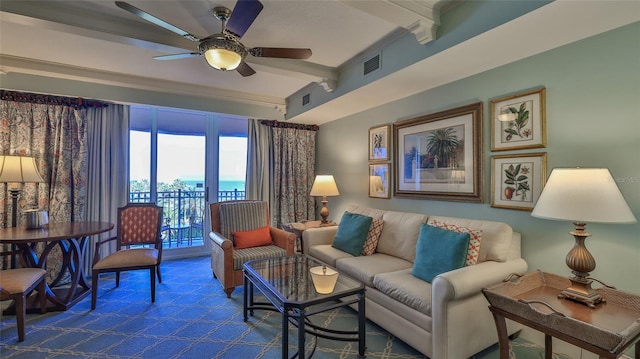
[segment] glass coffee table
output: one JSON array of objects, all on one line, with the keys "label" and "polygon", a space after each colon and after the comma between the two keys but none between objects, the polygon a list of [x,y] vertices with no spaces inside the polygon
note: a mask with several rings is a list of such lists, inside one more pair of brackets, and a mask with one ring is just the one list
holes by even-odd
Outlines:
[{"label": "glass coffee table", "polygon": [[[243,309],[244,321],[248,321],[248,315],[253,316],[256,309],[267,310],[276,310],[282,314],[282,358],[288,359],[289,340],[288,335],[289,324],[296,326],[298,330],[298,358],[305,359],[305,333],[309,333],[317,337],[334,340],[358,342],[358,358],[365,358],[365,289],[364,284],[342,273],[338,273],[338,278],[333,292],[326,294],[319,294],[315,289],[309,269],[324,264],[306,255],[291,255],[277,258],[256,260],[245,263],[243,267],[244,279],[244,290]],[[357,303],[358,331],[347,331],[324,328],[311,323],[310,317],[316,314]],[[254,300],[254,288],[258,289],[269,302],[258,302]]]}]

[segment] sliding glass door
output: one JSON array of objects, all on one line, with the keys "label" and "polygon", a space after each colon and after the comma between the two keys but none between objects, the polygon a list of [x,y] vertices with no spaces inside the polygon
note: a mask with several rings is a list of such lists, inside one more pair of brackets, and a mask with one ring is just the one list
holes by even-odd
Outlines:
[{"label": "sliding glass door", "polygon": [[207,215],[209,199],[214,197],[219,200],[244,199],[244,182],[246,167],[246,137],[247,119],[201,112],[162,108],[131,106],[130,145],[130,202],[155,202],[164,208],[163,231],[163,257],[167,258],[184,257],[208,254],[209,245],[208,234],[210,226]]}]

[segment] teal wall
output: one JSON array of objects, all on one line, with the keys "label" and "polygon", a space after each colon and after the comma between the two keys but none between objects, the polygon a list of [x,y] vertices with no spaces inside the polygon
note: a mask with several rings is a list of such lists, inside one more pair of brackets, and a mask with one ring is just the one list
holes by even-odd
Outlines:
[{"label": "teal wall", "polygon": [[[317,145],[317,173],[330,173],[335,176],[341,195],[329,198],[330,217],[338,221],[347,204],[354,203],[384,209],[503,221],[522,234],[523,257],[528,261],[530,270],[539,269],[548,272],[570,275],[564,259],[575,241],[568,233],[574,227],[569,223],[531,218],[530,212],[490,207],[491,156],[518,153],[547,152],[547,174],[555,167],[608,167],[636,217],[640,220],[640,22],[630,25],[461,80],[336,121],[320,126]],[[485,201],[480,204],[400,198],[376,199],[368,197],[368,128],[456,107],[478,101],[484,102],[483,156]],[[543,149],[491,152],[489,100],[541,86],[546,88],[547,147]],[[597,260],[597,268],[591,275],[621,289],[640,293],[640,224],[588,224],[587,229],[593,235],[587,241],[587,246]]]}]

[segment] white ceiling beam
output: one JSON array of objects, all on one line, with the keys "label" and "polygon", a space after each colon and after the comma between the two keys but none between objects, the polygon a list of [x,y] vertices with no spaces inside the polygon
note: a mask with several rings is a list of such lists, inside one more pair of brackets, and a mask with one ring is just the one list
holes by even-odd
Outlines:
[{"label": "white ceiling beam", "polygon": [[442,1],[436,0],[383,0],[372,2],[373,1],[341,0],[347,5],[406,29],[415,35],[417,40],[421,44],[425,44],[436,39],[436,32],[439,25],[439,12],[435,6]]},{"label": "white ceiling beam", "polygon": [[286,113],[286,99],[269,96],[263,96],[225,89],[150,78],[106,71],[35,60],[0,54],[0,62],[2,66],[2,72],[6,74],[12,72],[87,82],[108,85],[167,93],[187,95],[197,97],[205,97],[217,100],[256,105],[274,108],[282,114]]}]

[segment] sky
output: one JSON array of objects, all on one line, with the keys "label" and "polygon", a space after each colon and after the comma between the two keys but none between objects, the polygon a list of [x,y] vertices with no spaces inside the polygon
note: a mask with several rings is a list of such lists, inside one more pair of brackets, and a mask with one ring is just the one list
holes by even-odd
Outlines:
[{"label": "sky", "polygon": [[[183,136],[158,134],[158,182],[170,183],[177,178],[184,180],[199,180],[204,179],[205,151],[205,136]],[[246,138],[232,137],[220,137],[220,158],[219,162],[220,180],[244,181],[246,169]],[[150,158],[150,140],[148,132],[131,131],[130,145],[131,149],[131,179],[138,179],[149,178]]]}]

